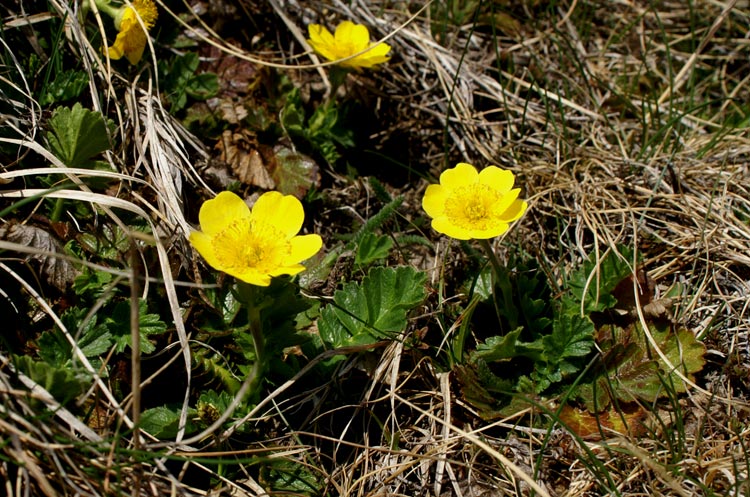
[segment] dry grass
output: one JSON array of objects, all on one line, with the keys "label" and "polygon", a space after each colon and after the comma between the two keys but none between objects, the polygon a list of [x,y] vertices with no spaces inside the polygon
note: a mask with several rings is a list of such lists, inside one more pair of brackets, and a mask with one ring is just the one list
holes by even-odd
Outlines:
[{"label": "dry grass", "polygon": [[[256,54],[244,39],[230,43],[198,18],[184,18],[184,31],[241,59],[287,71],[317,99],[328,83],[316,57],[305,54],[303,26],[311,21],[331,25],[344,18],[363,23],[393,46],[394,60],[382,71],[351,76],[345,89],[377,105],[382,122],[375,142],[386,156],[394,144],[406,145],[398,158],[406,166],[433,174],[458,161],[514,169],[530,203],[529,212],[512,234],[497,244],[501,253],[516,245],[536,257],[556,275],[563,275],[591,253],[624,243],[638,250],[661,295],[678,284],[682,295],[673,301],[673,314],[708,345],[708,365],[686,396],[659,407],[649,436],[590,441],[574,437],[535,408],[492,423],[479,420],[447,373],[405,351],[402,343],[377,344],[350,364],[350,372],[315,391],[286,396],[308,369],[277,389],[246,417],[270,436],[239,452],[221,449],[234,429],[164,442],[129,433],[132,396],[120,400],[101,377],[82,402],[96,403],[105,430],[79,420],[26,377],[20,379],[35,395],[19,390],[11,361],[2,355],[0,374],[0,474],[6,495],[101,495],[132,490],[135,495],[220,495],[186,483],[186,475],[209,474],[223,482],[223,495],[265,495],[251,462],[241,463],[245,478],[225,480],[209,461],[262,455],[305,463],[326,483],[329,495],[547,495],[551,496],[644,495],[748,495],[750,332],[750,138],[746,131],[750,90],[747,34],[750,27],[750,7],[745,1],[649,2],[492,2],[498,13],[494,28],[482,17],[451,18],[440,1],[426,6],[394,2],[270,2],[259,5],[241,4],[227,17],[272,25],[282,42],[275,53]],[[191,219],[183,199],[209,195],[200,171],[213,152],[163,110],[155,75],[149,70],[124,76],[107,66],[65,2],[51,2],[53,16],[68,14],[64,36],[91,74],[93,105],[116,117],[121,148],[106,155],[114,173],[121,185],[110,197],[87,191],[79,176],[32,142],[44,117],[29,90],[30,78],[19,65],[5,70],[26,100],[7,100],[1,143],[17,146],[19,158],[33,152],[79,187],[54,194],[97,204],[110,222],[120,223],[115,209],[124,209],[153,224],[153,236],[142,243],[140,251],[155,250],[161,272],[147,281],[160,287],[170,304],[177,338],[164,353],[183,366],[183,421],[191,394],[191,360],[178,292],[173,261],[183,261],[182,276],[194,277],[191,248],[184,242]],[[307,400],[341,388],[355,389],[350,404],[322,407],[308,415]],[[421,260],[435,284],[457,255],[441,242],[436,256]],[[411,184],[391,185],[406,193],[411,216],[418,217],[419,193],[426,183],[413,176]],[[8,10],[4,30],[23,29],[23,21],[44,22],[17,7]],[[1,180],[41,174],[9,163],[2,167]],[[1,189],[4,204],[41,191]],[[418,325],[438,329],[433,308],[425,308]],[[37,294],[38,312],[56,319],[56,311]],[[23,255],[36,250],[5,241],[1,247]],[[349,205],[357,205],[369,192],[347,191]],[[45,404],[55,417],[39,418]],[[6,61],[14,48],[4,45]],[[469,1],[445,2],[464,7]]]}]

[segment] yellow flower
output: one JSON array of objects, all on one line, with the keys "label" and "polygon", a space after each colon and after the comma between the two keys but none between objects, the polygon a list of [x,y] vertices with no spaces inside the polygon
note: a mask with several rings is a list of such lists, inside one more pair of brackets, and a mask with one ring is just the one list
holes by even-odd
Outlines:
[{"label": "yellow flower", "polygon": [[436,231],[460,240],[493,238],[507,231],[510,223],[520,218],[527,207],[527,202],[518,199],[520,189],[512,189],[515,179],[512,172],[493,166],[488,167],[479,172],[471,164],[459,163],[456,167],[444,171],[440,177],[440,184],[429,185],[422,200],[422,207],[432,219],[432,226]]},{"label": "yellow flower", "polygon": [[118,60],[124,55],[131,64],[137,64],[141,59],[149,37],[138,21],[138,15],[147,29],[151,29],[155,23],[158,13],[155,5],[152,0],[133,0],[132,7],[124,6],[115,14],[115,26],[119,31],[114,44],[108,48],[109,57],[114,60]]},{"label": "yellow flower", "polygon": [[300,263],[315,254],[322,248],[322,238],[316,234],[297,236],[304,220],[304,212],[301,202],[293,196],[273,191],[264,193],[256,202],[252,211],[240,197],[233,193],[225,191],[203,204],[199,213],[201,231],[193,231],[190,235],[190,242],[212,267],[253,285],[268,286],[273,276],[297,274],[306,268]]},{"label": "yellow flower", "polygon": [[363,25],[355,24],[349,21],[342,21],[335,30],[335,35],[331,34],[329,30],[322,26],[314,24],[308,26],[309,36],[308,42],[317,53],[330,61],[335,61],[349,57],[366,49],[370,50],[354,57],[340,62],[341,66],[354,68],[369,67],[389,61],[388,53],[392,47],[384,43],[375,44],[371,43],[368,29]]}]

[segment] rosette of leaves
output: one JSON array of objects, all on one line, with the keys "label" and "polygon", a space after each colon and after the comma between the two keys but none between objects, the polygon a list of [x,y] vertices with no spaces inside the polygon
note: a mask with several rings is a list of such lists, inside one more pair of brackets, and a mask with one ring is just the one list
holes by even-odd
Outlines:
[{"label": "rosette of leaves", "polygon": [[[638,402],[650,404],[667,395],[685,392],[687,383],[704,365],[705,348],[690,331],[675,325],[663,315],[646,312],[648,329],[644,330],[640,323],[638,305],[647,310],[654,305],[653,285],[628,248],[620,248],[599,257],[593,256],[569,276],[560,299],[546,311],[542,302],[549,291],[540,275],[528,276],[529,268],[522,265],[500,277],[494,296],[502,323],[515,322],[517,327],[505,335],[486,338],[470,354],[467,362],[454,368],[466,400],[477,408],[483,417],[490,418],[506,415],[528,405],[528,398],[559,396],[580,401],[589,412],[576,417],[575,424],[600,423],[600,416],[612,419],[611,407],[631,412],[631,419],[639,418],[644,411],[624,405]],[[551,328],[539,325],[551,317]],[[567,406],[568,415],[573,410]]]}]

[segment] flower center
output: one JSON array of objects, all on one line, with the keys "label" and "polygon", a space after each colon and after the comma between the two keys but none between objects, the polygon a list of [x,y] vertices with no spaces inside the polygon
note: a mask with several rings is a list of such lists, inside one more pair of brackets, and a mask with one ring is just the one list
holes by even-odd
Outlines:
[{"label": "flower center", "polygon": [[212,238],[213,245],[216,256],[220,263],[229,270],[243,270],[254,269],[259,272],[268,274],[282,267],[284,261],[290,255],[291,247],[284,233],[272,226],[265,223],[246,219],[238,219]]},{"label": "flower center", "polygon": [[456,188],[446,200],[445,207],[445,213],[453,224],[465,229],[476,230],[485,230],[491,228],[497,222],[493,218],[493,206],[503,198],[501,194],[489,186],[479,183],[468,185]]}]

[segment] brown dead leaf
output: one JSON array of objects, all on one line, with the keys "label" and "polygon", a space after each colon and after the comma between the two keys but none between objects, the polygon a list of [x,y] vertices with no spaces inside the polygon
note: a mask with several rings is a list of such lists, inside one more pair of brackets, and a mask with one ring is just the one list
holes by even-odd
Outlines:
[{"label": "brown dead leaf", "polygon": [[29,255],[25,259],[35,261],[39,264],[39,268],[47,283],[63,292],[67,291],[80,272],[67,260],[54,257],[55,253],[64,254],[63,245],[56,239],[52,233],[38,227],[14,223],[8,223],[0,229],[0,238],[9,242],[38,249],[41,253]]},{"label": "brown dead leaf", "polygon": [[216,144],[216,148],[221,151],[221,159],[229,164],[234,174],[238,180],[245,184],[269,190],[275,188],[276,184],[266,168],[254,136],[248,132],[234,132],[230,130],[225,130],[220,141]]}]

